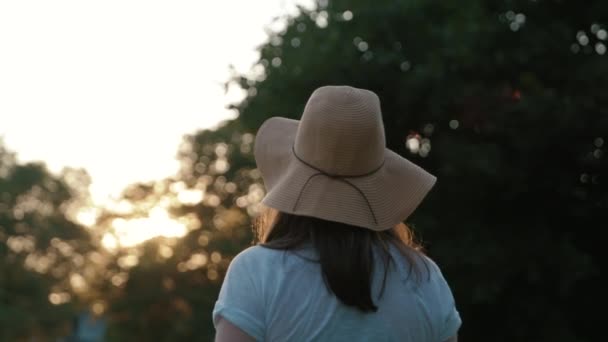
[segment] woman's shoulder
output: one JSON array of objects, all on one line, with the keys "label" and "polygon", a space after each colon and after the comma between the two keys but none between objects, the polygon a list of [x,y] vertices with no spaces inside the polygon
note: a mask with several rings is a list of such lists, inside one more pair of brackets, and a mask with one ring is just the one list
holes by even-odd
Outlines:
[{"label": "woman's shoulder", "polygon": [[440,267],[438,265],[433,259],[422,252],[417,250],[406,248],[408,249],[399,248],[399,246],[391,245],[390,248],[390,253],[396,266],[404,281],[413,281],[413,284],[420,286],[425,286],[430,283],[434,283],[443,279]]},{"label": "woman's shoulder", "polygon": [[273,261],[279,259],[297,257],[307,259],[315,259],[317,254],[312,246],[308,245],[303,245],[298,248],[288,249],[280,249],[268,247],[261,245],[255,245],[249,247],[237,254],[233,260],[233,262],[243,260],[259,261],[268,259],[268,261]]},{"label": "woman's shoulder", "polygon": [[286,251],[268,248],[260,245],[255,245],[247,248],[236,255],[232,260],[230,264],[230,268],[246,268],[250,270],[258,269],[262,266],[267,265],[272,265],[285,254]]},{"label": "woman's shoulder", "polygon": [[314,264],[316,253],[310,248],[303,248],[292,250],[287,250],[271,248],[260,245],[256,245],[247,248],[236,255],[231,262],[229,267],[229,271],[236,272],[244,272],[252,274],[253,277],[262,276],[268,272],[275,273],[279,270],[286,272],[294,269],[299,269],[308,264]]},{"label": "woman's shoulder", "polygon": [[246,264],[262,262],[266,261],[268,259],[273,259],[280,255],[281,251],[275,250],[258,245],[254,245],[247,248],[237,254],[232,260],[231,264]]}]

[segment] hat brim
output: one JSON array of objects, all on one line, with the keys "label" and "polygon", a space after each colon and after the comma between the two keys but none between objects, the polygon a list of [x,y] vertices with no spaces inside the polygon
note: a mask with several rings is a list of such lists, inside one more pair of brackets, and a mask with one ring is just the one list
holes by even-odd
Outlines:
[{"label": "hat brim", "polygon": [[382,167],[372,174],[362,177],[343,177],[347,182],[335,177],[319,176],[319,171],[303,163],[294,156],[292,149],[300,121],[279,117],[274,117],[265,121],[258,131],[255,142],[254,153],[257,165],[262,175],[267,192],[262,202],[267,206],[286,213],[314,217],[344,223],[377,231],[389,229],[407,219],[419,205],[436,182],[436,177],[389,149],[385,149],[385,161]]}]

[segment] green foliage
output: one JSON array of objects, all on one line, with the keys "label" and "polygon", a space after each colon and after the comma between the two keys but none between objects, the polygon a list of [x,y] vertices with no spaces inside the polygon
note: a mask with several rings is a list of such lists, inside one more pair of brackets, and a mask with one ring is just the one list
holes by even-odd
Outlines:
[{"label": "green foliage", "polygon": [[[472,341],[552,340],[557,341],[592,340],[600,336],[600,318],[590,307],[604,302],[599,291],[607,286],[598,273],[606,266],[601,253],[606,234],[602,227],[608,219],[606,181],[607,167],[604,142],[608,131],[607,102],[604,93],[608,86],[608,66],[603,37],[598,32],[607,29],[608,6],[599,0],[583,3],[559,1],[334,1],[311,12],[303,10],[299,16],[289,19],[285,31],[270,35],[269,43],[260,47],[259,73],[235,78],[250,96],[235,106],[240,112],[238,120],[245,131],[255,131],[265,119],[274,115],[298,118],[310,93],[319,85],[346,84],[373,90],[381,97],[389,147],[438,175],[439,183],[411,220],[434,258],[441,264],[454,290],[464,321],[461,338]],[[406,141],[418,142],[408,149]]]},{"label": "green foliage", "polygon": [[[77,196],[73,188],[68,185],[69,174],[73,177],[80,173],[76,171],[69,171],[62,177],[51,175],[42,164],[17,164],[13,154],[4,148],[0,140],[0,341],[9,341],[33,338],[42,340],[63,334],[79,308],[78,299],[71,290],[68,279],[72,272],[82,272],[83,256],[93,248],[87,231],[82,227],[72,222],[67,216],[68,209]],[[52,292],[70,296],[72,300],[60,305],[51,304],[49,296]]]}]

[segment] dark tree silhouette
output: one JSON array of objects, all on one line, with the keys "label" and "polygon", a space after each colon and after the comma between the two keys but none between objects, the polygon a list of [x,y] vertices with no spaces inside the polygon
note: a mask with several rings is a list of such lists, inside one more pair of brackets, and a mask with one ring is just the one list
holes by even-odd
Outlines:
[{"label": "dark tree silhouette", "polygon": [[84,269],[95,248],[88,230],[70,219],[70,211],[79,207],[84,194],[76,189],[88,187],[86,174],[77,170],[67,170],[60,176],[51,175],[42,164],[34,163],[21,164],[16,162],[14,154],[6,150],[0,140],[0,341],[13,341],[34,338],[43,339],[63,335],[70,326],[65,324],[76,314],[85,301],[76,290],[85,286],[91,274]]}]

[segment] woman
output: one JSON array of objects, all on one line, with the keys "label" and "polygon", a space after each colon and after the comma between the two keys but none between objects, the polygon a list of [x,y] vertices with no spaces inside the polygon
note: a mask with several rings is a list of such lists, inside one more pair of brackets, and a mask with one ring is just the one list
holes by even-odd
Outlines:
[{"label": "woman", "polygon": [[403,221],[412,213],[435,183],[436,178],[412,163],[386,148],[379,98],[373,92],[345,86],[328,86],[317,89],[308,100],[301,121],[275,117],[266,121],[258,131],[255,144],[255,158],[267,189],[263,203],[272,210],[258,224],[259,245],[249,248],[235,257],[229,268],[213,313],[217,341],[455,341],[461,323],[450,289],[437,266],[419,251]]}]

